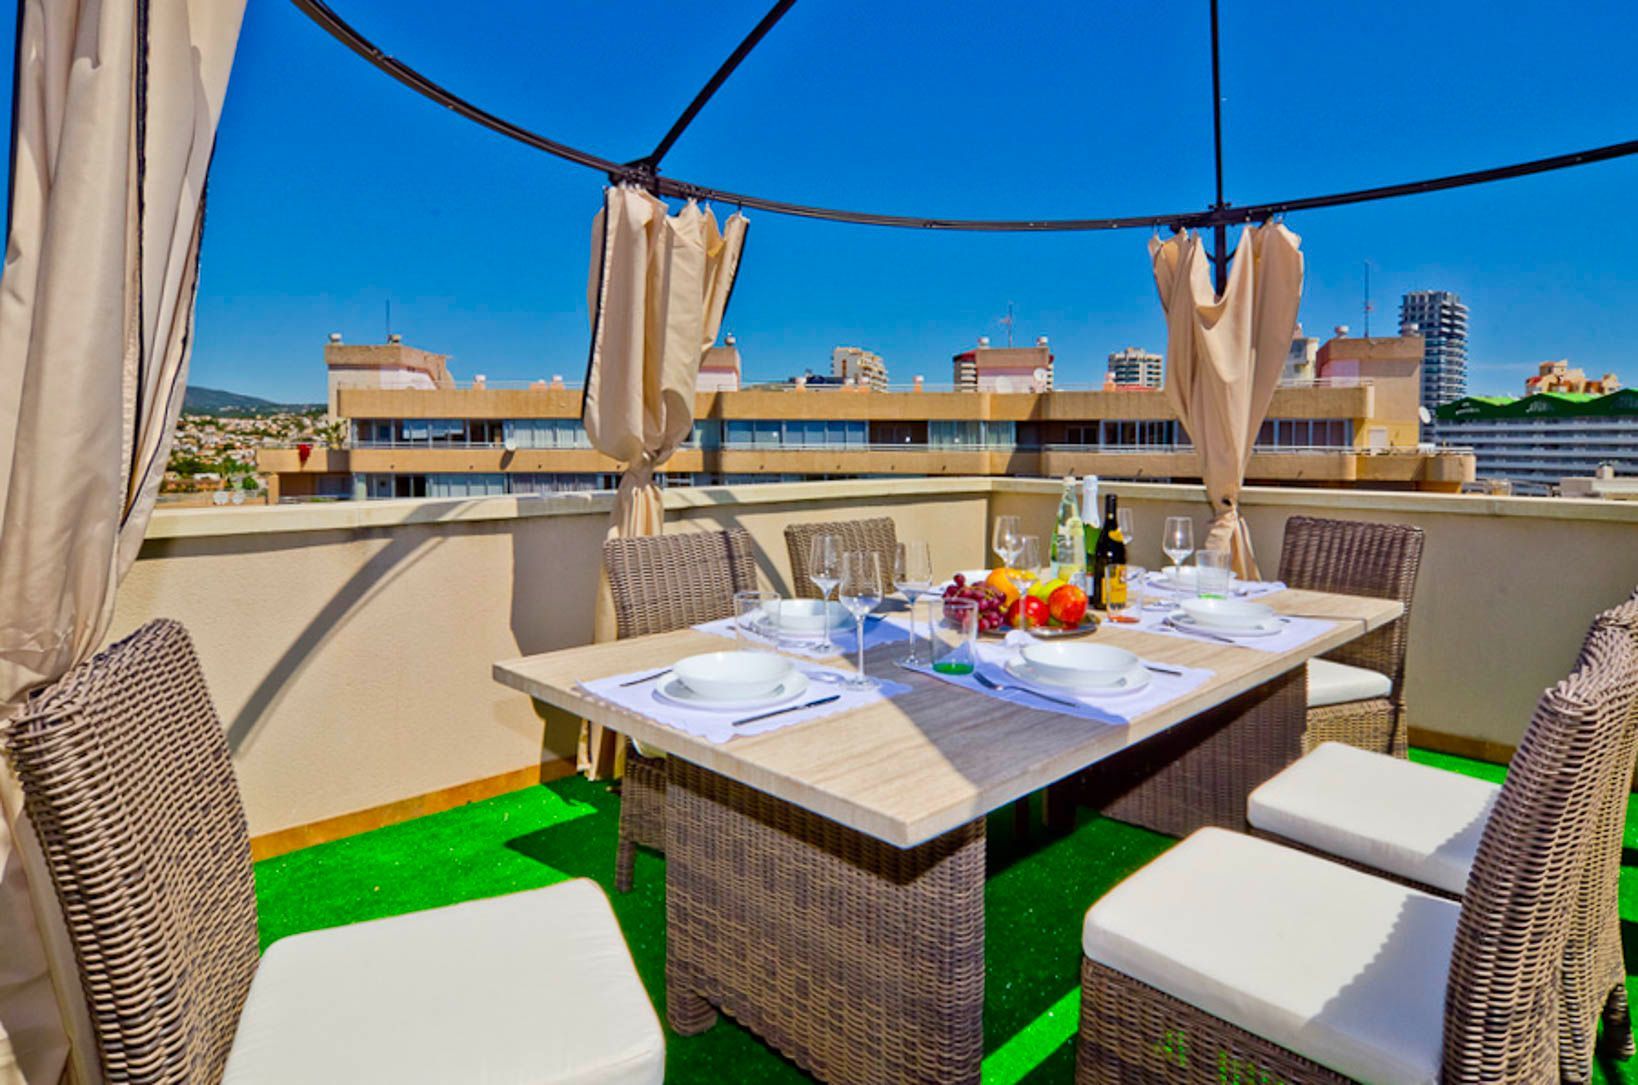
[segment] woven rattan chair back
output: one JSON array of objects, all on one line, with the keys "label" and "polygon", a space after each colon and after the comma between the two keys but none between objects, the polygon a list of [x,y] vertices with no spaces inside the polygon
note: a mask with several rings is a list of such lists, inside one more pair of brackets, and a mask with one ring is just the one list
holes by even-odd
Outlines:
[{"label": "woven rattan chair back", "polygon": [[604,566],[611,589],[619,639],[668,632],[733,615],[733,594],[757,588],[756,568],[749,533],[736,527],[724,531],[687,532],[607,540],[603,549]]},{"label": "woven rattan chair back", "polygon": [[1286,521],[1278,578],[1292,588],[1392,599],[1404,604],[1406,615],[1329,653],[1326,658],[1386,674],[1393,682],[1393,699],[1401,698],[1411,607],[1424,545],[1424,531],[1416,526],[1293,516]]},{"label": "woven rattan chair back", "polygon": [[185,1085],[219,1081],[258,959],[255,899],[246,821],[225,738],[191,642],[178,622],[152,621],[31,698],[4,737],[5,750],[19,778],[65,919],[108,1081]]},{"label": "woven rattan chair back", "polygon": [[895,590],[894,576],[897,538],[894,522],[891,518],[882,517],[857,520],[821,522],[790,525],[784,529],[792,575],[791,591],[797,597],[818,599],[820,593],[809,576],[809,554],[812,538],[824,534],[833,534],[841,537],[843,551],[875,551],[880,557],[884,589],[887,593]]},{"label": "woven rattan chair back", "polygon": [[1574,673],[1543,695],[1511,765],[1495,807],[1484,830],[1465,893],[1454,946],[1445,1012],[1443,1083],[1532,1083],[1558,1080],[1560,1065],[1561,970],[1574,919],[1574,907],[1605,792],[1623,748],[1623,739],[1638,687],[1638,648],[1624,630],[1597,625],[1589,636]]},{"label": "woven rattan chair back", "polygon": [[[1596,1047],[1611,1057],[1626,1058],[1635,1053],[1626,989],[1626,965],[1621,937],[1619,882],[1624,846],[1624,833],[1635,764],[1638,759],[1638,702],[1636,698],[1629,712],[1619,749],[1598,800],[1595,830],[1590,837],[1566,952],[1563,984],[1565,1001],[1561,1026],[1561,1077],[1564,1082],[1589,1081]],[[1588,640],[1607,628],[1638,643],[1638,595],[1597,617]],[[1600,1015],[1604,1022],[1604,1036],[1597,1035]]]}]

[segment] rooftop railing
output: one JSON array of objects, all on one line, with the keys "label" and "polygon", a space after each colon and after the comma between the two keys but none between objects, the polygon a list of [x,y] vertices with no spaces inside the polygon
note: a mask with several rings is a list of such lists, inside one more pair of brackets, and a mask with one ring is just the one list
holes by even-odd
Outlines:
[{"label": "rooftop railing", "polygon": [[[223,509],[158,510],[139,559],[120,590],[113,636],[158,615],[177,617],[192,629],[223,718],[256,835],[303,825],[445,789],[572,760],[579,725],[494,684],[488,674],[494,661],[590,641],[600,552],[613,504],[611,493],[581,493],[486,498],[352,501]],[[1422,743],[1498,758],[1517,740],[1534,699],[1569,665],[1590,615],[1626,596],[1638,580],[1638,502],[1248,486],[1241,500],[1266,575],[1275,575],[1285,518],[1295,514],[1414,523],[1428,532],[1418,603],[1412,613],[1408,692],[1410,720]],[[776,591],[791,590],[782,531],[792,521],[890,515],[903,537],[929,540],[939,574],[989,564],[988,527],[994,514],[1018,513],[1041,534],[1049,531],[1060,492],[1058,481],[1005,478],[879,479],[667,489],[668,531],[741,526],[753,535],[761,578]],[[1199,486],[1106,483],[1137,516],[1133,560],[1157,567],[1163,517],[1190,514],[1202,526],[1208,509]],[[1529,576],[1519,567],[1520,554],[1550,555],[1551,572]]]}]

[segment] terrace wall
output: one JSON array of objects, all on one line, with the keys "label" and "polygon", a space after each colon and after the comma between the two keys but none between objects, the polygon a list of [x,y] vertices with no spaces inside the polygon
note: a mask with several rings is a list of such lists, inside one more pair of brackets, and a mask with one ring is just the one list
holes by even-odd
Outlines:
[{"label": "terrace wall", "polygon": [[[612,501],[605,493],[547,498],[498,498],[161,511],[117,602],[114,637],[157,615],[180,618],[193,632],[235,755],[253,830],[268,851],[501,790],[565,770],[575,748],[576,725],[490,680],[494,661],[589,641],[599,551]],[[1638,506],[1607,502],[1271,488],[1246,491],[1246,512],[1268,573],[1275,569],[1284,520],[1294,513],[1418,523],[1429,535],[1413,626],[1409,684],[1411,722],[1423,743],[1500,758],[1516,743],[1537,694],[1569,668],[1589,616],[1623,597],[1638,581]],[[929,539],[940,571],[983,564],[990,515],[1018,511],[1046,532],[1058,495],[1056,483],[1013,478],[873,480],[674,490],[665,495],[671,522],[681,530],[737,525],[749,530],[763,559],[762,577],[775,589],[790,588],[782,528],[792,522],[889,513],[903,536]],[[1188,485],[1110,485],[1137,513],[1136,559],[1159,564],[1160,525],[1167,514],[1205,515],[1203,490]]]}]

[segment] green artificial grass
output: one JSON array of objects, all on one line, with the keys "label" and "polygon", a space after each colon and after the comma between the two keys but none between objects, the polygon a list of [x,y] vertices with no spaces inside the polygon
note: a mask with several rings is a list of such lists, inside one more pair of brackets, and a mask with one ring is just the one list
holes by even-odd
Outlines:
[{"label": "green artificial grass", "polygon": [[[607,785],[573,777],[263,861],[255,867],[263,946],[291,934],[552,884],[571,877],[592,877],[608,892],[642,979],[664,1020],[664,859],[640,850],[632,893],[615,894],[612,885],[619,799]],[[1077,1022],[1080,927],[1089,903],[1171,845],[1169,838],[1083,812],[1073,832],[1055,836],[1037,829],[1028,839],[1015,838],[1010,808],[1002,810],[989,824],[986,898],[985,1085],[1035,1085],[1073,1081],[1073,1036]],[[806,1075],[725,1016],[714,1028],[696,1038],[667,1035],[667,1081],[675,1084],[806,1082]],[[1621,904],[1629,961],[1638,962],[1638,824],[1629,808]],[[1415,750],[1414,760],[1498,781],[1503,767]],[[1597,1068],[1594,1081],[1638,1083],[1638,1059]]]}]

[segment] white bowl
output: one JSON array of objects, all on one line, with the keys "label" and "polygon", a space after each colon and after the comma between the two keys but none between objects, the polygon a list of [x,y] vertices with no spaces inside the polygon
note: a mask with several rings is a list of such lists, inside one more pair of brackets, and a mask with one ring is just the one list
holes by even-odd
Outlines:
[{"label": "white bowl", "polygon": [[1234,600],[1198,598],[1180,600],[1178,605],[1192,620],[1200,625],[1229,629],[1250,629],[1263,625],[1274,617],[1276,611],[1264,604]]},{"label": "white bowl", "polygon": [[1044,681],[1067,686],[1087,687],[1113,685],[1139,664],[1138,657],[1132,652],[1106,645],[1071,642],[1038,642],[1024,646],[1019,654],[1033,673]]},{"label": "white bowl", "polygon": [[815,633],[842,628],[850,624],[852,620],[844,605],[836,602],[826,602],[814,599],[784,599],[770,604],[767,608],[775,626],[782,632],[799,633]]},{"label": "white bowl", "polygon": [[743,651],[720,651],[691,656],[679,661],[673,667],[675,675],[690,689],[708,699],[724,701],[747,700],[767,695],[779,686],[791,673],[793,666],[790,660],[767,652]]}]

